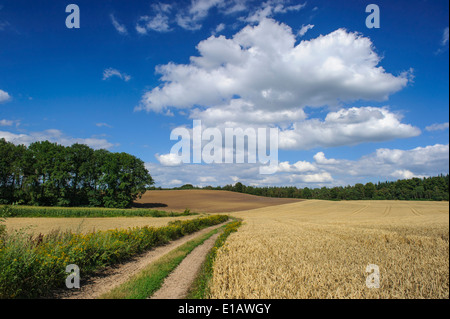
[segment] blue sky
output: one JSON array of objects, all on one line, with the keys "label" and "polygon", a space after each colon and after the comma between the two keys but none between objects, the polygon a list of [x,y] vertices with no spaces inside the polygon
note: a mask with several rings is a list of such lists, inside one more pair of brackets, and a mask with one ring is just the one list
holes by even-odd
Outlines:
[{"label": "blue sky", "polygon": [[[158,186],[169,187],[190,183],[201,186],[231,184],[237,181],[257,185],[290,185],[314,187],[352,184],[448,173],[449,113],[449,84],[448,1],[363,1],[279,0],[257,1],[246,0],[130,1],[45,1],[0,0],[0,136],[19,145],[45,139],[67,145],[77,142],[116,152],[129,152],[145,161]],[[205,127],[226,128],[280,128],[279,165],[276,174],[259,174],[259,164],[184,164],[169,154],[176,141],[170,141],[170,132],[177,127],[192,128],[193,119],[200,119]],[[65,8],[71,2],[80,7],[80,29],[67,29]],[[380,28],[367,29],[365,8],[372,2],[380,7]]]}]

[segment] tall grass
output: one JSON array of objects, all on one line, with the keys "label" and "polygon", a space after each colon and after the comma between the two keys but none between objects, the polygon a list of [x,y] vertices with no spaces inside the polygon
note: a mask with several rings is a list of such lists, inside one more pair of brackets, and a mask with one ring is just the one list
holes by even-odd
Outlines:
[{"label": "tall grass", "polygon": [[1,237],[6,230],[6,226],[2,224],[4,221],[4,219],[2,218],[0,218],[0,239]]},{"label": "tall grass", "polygon": [[160,211],[151,209],[119,209],[101,208],[79,207],[49,207],[27,206],[0,206],[0,217],[81,217],[85,218],[92,217],[170,217],[194,215],[197,213],[191,213],[188,209],[181,213]]},{"label": "tall grass", "polygon": [[125,283],[115,288],[109,292],[101,296],[100,299],[145,299],[151,296],[160,289],[164,281],[167,277],[184,259],[184,258],[196,248],[213,235],[218,232],[218,229],[214,229],[208,233],[195,238],[172,250],[148,266],[138,274]]},{"label": "tall grass", "polygon": [[67,232],[56,232],[46,235],[31,236],[22,231],[4,232],[0,238],[0,298],[34,298],[48,295],[54,288],[63,288],[68,274],[64,272],[67,265],[76,264],[80,269],[82,278],[91,274],[107,266],[122,262],[137,254],[212,225],[217,225],[229,219],[227,215],[214,215],[208,217],[189,220],[172,222],[163,227],[137,227],[124,230],[116,230],[100,231],[83,234]]}]

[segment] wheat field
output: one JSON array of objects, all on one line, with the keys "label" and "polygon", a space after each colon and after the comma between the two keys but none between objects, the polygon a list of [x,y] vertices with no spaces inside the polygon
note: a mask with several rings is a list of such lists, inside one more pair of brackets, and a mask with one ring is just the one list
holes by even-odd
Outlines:
[{"label": "wheat field", "polygon": [[[352,298],[449,298],[449,207],[447,202],[362,201],[336,202],[312,200],[302,202],[233,213],[244,220],[243,226],[228,238],[226,245],[218,251],[210,292],[210,298]],[[366,281],[368,275],[365,268],[370,264],[379,266],[380,288],[367,288]]]},{"label": "wheat field", "polygon": [[200,217],[204,217],[204,215],[192,215],[190,216],[168,217],[108,217],[72,218],[68,217],[62,218],[50,218],[46,217],[32,218],[20,218],[22,217],[7,218],[4,223],[9,231],[24,231],[31,234],[49,234],[58,231],[64,232],[87,233],[97,231],[102,231],[114,229],[124,229],[148,226],[157,227],[166,226],[169,222],[179,220],[188,220]]}]

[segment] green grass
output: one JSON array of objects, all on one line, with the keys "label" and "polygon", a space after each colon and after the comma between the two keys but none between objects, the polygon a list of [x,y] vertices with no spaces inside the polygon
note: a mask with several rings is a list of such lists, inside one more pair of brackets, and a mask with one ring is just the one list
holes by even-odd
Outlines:
[{"label": "green grass", "polygon": [[225,244],[226,240],[231,233],[236,232],[239,227],[241,226],[242,222],[241,220],[236,220],[222,227],[224,228],[222,233],[217,239],[213,247],[207,255],[199,273],[197,277],[194,281],[188,294],[186,299],[207,299],[209,294],[209,285],[211,278],[212,280],[214,262],[216,257],[217,251],[220,248]]},{"label": "green grass", "polygon": [[198,246],[213,235],[218,232],[218,228],[208,233],[190,241],[164,255],[156,261],[148,266],[138,274],[125,283],[100,297],[102,299],[145,299],[154,294],[162,285],[165,279],[183,260],[191,252]]},{"label": "green grass", "polygon": [[23,232],[10,232],[2,230],[0,234],[0,298],[32,298],[46,296],[55,288],[64,288],[67,275],[65,271],[66,265],[75,264],[80,267],[82,276],[90,275],[108,266],[123,262],[138,254],[204,228],[222,223],[228,220],[228,215],[213,215],[206,217],[183,221],[170,222],[167,226],[159,227],[137,227],[124,230],[118,230],[98,231],[86,234],[68,233],[55,233],[33,237]]},{"label": "green grass", "polygon": [[160,211],[151,209],[120,209],[102,208],[80,207],[51,207],[29,206],[0,206],[0,217],[62,217],[60,218],[67,217],[85,218],[94,217],[174,217],[181,216],[196,215],[196,213],[191,213],[188,209],[181,213]]}]

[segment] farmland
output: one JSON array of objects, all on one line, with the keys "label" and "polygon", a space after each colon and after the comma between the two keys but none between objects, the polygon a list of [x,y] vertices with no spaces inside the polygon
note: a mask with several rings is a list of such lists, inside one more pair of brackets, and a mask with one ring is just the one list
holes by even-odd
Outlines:
[{"label": "farmland", "polygon": [[[9,233],[24,228],[33,232],[54,236],[55,231],[91,234],[111,230],[114,234],[131,233],[147,227],[163,227],[176,220],[186,222],[205,217],[206,213],[225,214],[242,220],[242,225],[228,237],[224,245],[214,250],[214,261],[208,259],[208,268],[205,279],[200,279],[201,292],[195,293],[196,297],[217,299],[230,298],[283,298],[290,299],[327,298],[449,298],[449,202],[368,200],[354,201],[334,201],[267,198],[232,192],[203,190],[148,191],[138,203],[139,210],[146,207],[169,212],[183,212],[188,208],[199,215],[156,217],[133,216],[99,217],[62,217],[30,218],[18,217],[6,218],[6,228]],[[371,289],[366,286],[366,268],[368,264],[378,265],[380,275],[380,287]]]},{"label": "farmland", "polygon": [[[107,209],[97,208],[83,208],[69,209],[76,212],[80,210],[79,217],[64,214],[65,208],[56,209],[46,208],[50,217],[43,218],[23,217],[25,214],[20,215],[21,217],[7,218],[6,225],[9,230],[16,230],[26,228],[30,232],[47,234],[55,230],[64,231],[80,231],[86,233],[94,230],[123,229],[134,227],[153,226],[157,227],[165,225],[170,221],[179,220],[186,220],[194,218],[199,215],[177,216],[177,213],[182,214],[188,208],[193,213],[225,213],[273,206],[282,204],[299,202],[299,199],[289,199],[269,198],[224,191],[202,190],[168,190],[166,191],[147,191],[140,200],[136,200],[136,205],[141,208],[130,210]],[[158,211],[170,213],[175,216],[153,218],[143,215],[146,211],[153,214],[153,209]],[[64,218],[56,218],[54,213],[50,214],[53,210],[62,211],[59,215]],[[39,208],[26,210],[28,211],[43,210]],[[100,212],[105,212],[102,217],[98,216]],[[126,211],[129,216],[124,216],[123,211]]]},{"label": "farmland", "polygon": [[[237,233],[230,236],[225,247],[218,251],[215,265],[210,298],[398,298],[449,298],[449,207],[447,202],[364,201],[338,202],[312,200],[302,202],[239,212],[232,215],[243,218],[244,223]],[[370,289],[366,287],[366,267],[370,263],[380,267],[380,288]]]},{"label": "farmland", "polygon": [[181,220],[187,220],[199,217],[197,214],[192,216],[170,217],[153,218],[143,217],[129,217],[93,218],[10,218],[6,219],[5,224],[8,230],[24,230],[27,232],[37,234],[49,234],[55,231],[66,231],[86,233],[98,230],[121,229],[149,226],[157,227],[164,226],[172,221]]},{"label": "farmland", "polygon": [[187,208],[194,212],[203,213],[216,213],[233,212],[278,205],[282,204],[299,202],[299,199],[276,198],[270,198],[226,191],[208,190],[152,190],[143,194],[142,198],[134,202],[141,207],[149,207],[161,210],[178,212],[182,212]]}]

